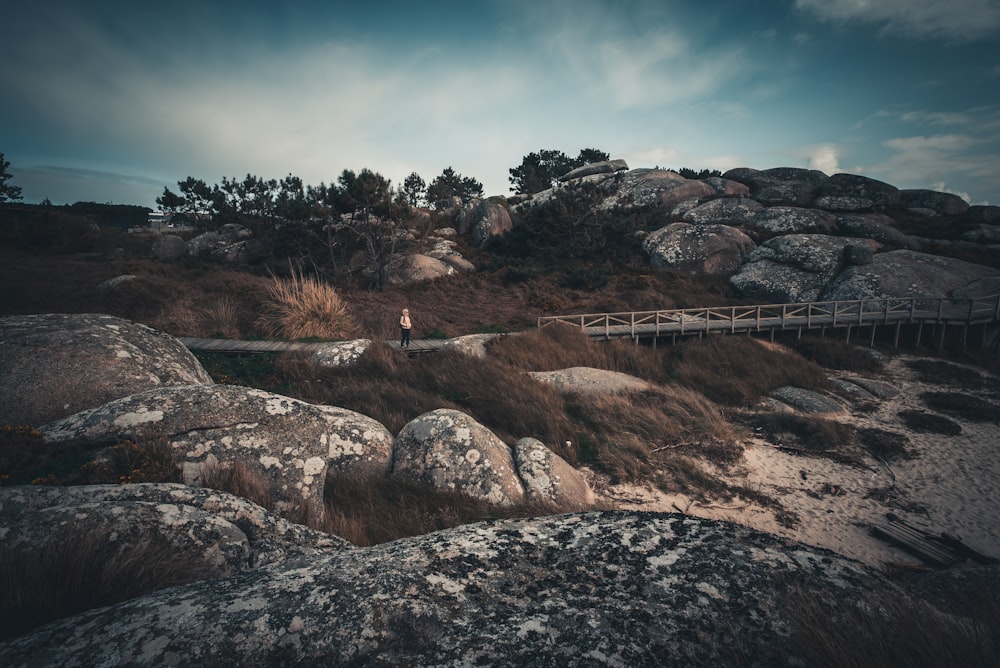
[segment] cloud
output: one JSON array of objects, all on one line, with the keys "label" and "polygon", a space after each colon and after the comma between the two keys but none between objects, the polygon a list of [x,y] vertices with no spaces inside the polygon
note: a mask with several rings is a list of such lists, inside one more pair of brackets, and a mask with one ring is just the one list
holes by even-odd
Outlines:
[{"label": "cloud", "polygon": [[823,21],[846,22],[854,21],[882,25],[881,31],[885,34],[914,38],[938,38],[957,42],[972,41],[989,37],[1000,30],[1000,4],[993,0],[797,0],[795,4],[798,9],[811,13]]},{"label": "cloud", "polygon": [[837,146],[833,144],[822,144],[812,148],[809,157],[809,168],[821,171],[828,175],[832,175],[842,171],[839,162],[839,150]]},{"label": "cloud", "polygon": [[894,150],[908,152],[943,151],[947,152],[964,150],[976,143],[972,137],[965,135],[952,134],[952,135],[921,136],[894,138],[884,140],[883,145]]},{"label": "cloud", "polygon": [[971,116],[964,113],[941,112],[914,111],[903,113],[900,117],[902,121],[909,123],[918,123],[934,125],[968,125],[974,121]]}]

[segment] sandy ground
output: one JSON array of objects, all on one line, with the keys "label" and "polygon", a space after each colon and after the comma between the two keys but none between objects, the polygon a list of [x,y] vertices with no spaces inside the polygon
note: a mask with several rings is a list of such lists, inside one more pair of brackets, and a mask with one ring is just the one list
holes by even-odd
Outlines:
[{"label": "sandy ground", "polygon": [[[945,531],[981,553],[1000,558],[1000,424],[974,422],[948,417],[962,426],[962,434],[954,436],[910,432],[897,415],[901,410],[927,411],[918,394],[932,389],[974,393],[950,387],[930,387],[918,381],[905,363],[905,355],[890,360],[878,378],[900,390],[896,397],[879,400],[875,412],[851,411],[847,400],[848,413],[832,419],[907,434],[915,457],[886,464],[868,457],[862,466],[843,465],[821,457],[791,453],[756,438],[746,442],[743,464],[721,477],[779,500],[784,507],[799,517],[791,528],[779,524],[773,510],[740,499],[704,504],[680,494],[666,494],[648,486],[610,485],[596,477],[590,479],[598,500],[617,508],[675,512],[732,522],[834,551],[877,568],[892,565],[918,565],[918,559],[870,534],[869,526],[885,524],[889,512],[936,535]],[[870,491],[889,490],[869,499]],[[996,404],[996,397],[978,395]]]}]

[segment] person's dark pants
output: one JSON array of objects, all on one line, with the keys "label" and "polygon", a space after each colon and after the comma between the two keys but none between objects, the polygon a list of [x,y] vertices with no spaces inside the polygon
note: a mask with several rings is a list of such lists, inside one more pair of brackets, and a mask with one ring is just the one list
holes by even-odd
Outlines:
[{"label": "person's dark pants", "polygon": [[401,328],[401,344],[400,342],[401,347],[405,347],[409,345],[410,341],[410,329],[406,328]]}]

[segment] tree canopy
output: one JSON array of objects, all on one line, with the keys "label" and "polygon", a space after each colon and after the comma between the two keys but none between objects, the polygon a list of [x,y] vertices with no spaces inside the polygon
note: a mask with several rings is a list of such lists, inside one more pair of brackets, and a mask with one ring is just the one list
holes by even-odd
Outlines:
[{"label": "tree canopy", "polygon": [[551,188],[559,177],[583,165],[606,161],[610,159],[608,154],[597,149],[589,148],[581,150],[576,158],[571,158],[561,151],[543,149],[538,152],[526,155],[519,166],[509,170],[509,180],[516,193],[535,193]]},{"label": "tree canopy", "polygon": [[426,199],[437,207],[439,207],[452,197],[457,196],[464,201],[476,197],[483,197],[484,193],[482,184],[477,180],[471,177],[464,177],[449,166],[437,177],[431,182],[426,191]]},{"label": "tree canopy", "polygon": [[22,199],[22,191],[21,187],[12,185],[7,182],[13,177],[8,171],[10,164],[5,158],[3,153],[0,153],[0,203],[11,201],[18,201]]}]

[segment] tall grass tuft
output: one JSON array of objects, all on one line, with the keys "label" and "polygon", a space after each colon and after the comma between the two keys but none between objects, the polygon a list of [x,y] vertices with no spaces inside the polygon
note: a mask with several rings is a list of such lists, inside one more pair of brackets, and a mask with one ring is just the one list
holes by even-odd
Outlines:
[{"label": "tall grass tuft", "polygon": [[305,276],[302,272],[292,268],[290,278],[283,278],[272,275],[272,281],[268,289],[269,298],[263,305],[258,325],[267,335],[292,339],[317,338],[334,340],[346,338],[353,332],[353,324],[348,305],[342,299],[334,287],[313,276]]},{"label": "tall grass tuft", "polygon": [[249,500],[270,511],[275,509],[275,499],[269,482],[240,461],[233,462],[206,467],[201,473],[201,481],[203,487],[219,490]]}]

